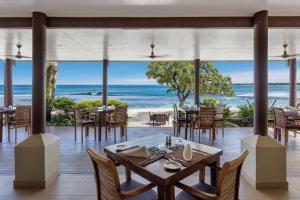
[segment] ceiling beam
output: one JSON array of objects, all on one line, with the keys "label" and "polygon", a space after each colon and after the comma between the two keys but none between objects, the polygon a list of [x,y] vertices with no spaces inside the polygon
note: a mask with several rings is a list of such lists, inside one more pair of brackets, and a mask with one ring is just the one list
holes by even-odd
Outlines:
[{"label": "ceiling beam", "polygon": [[274,28],[300,28],[300,16],[269,16],[268,20],[269,26],[269,27]]},{"label": "ceiling beam", "polygon": [[253,21],[252,17],[97,17],[93,18],[71,17],[48,17],[48,27],[51,28],[248,28],[253,26]]},{"label": "ceiling beam", "polygon": [[[253,28],[253,17],[47,17],[47,26],[50,28]],[[269,16],[269,27],[274,28],[300,28],[300,16]],[[0,28],[32,28],[32,17],[0,17]]]},{"label": "ceiling beam", "polygon": [[0,17],[0,28],[31,28],[32,26],[32,18],[30,17]]}]

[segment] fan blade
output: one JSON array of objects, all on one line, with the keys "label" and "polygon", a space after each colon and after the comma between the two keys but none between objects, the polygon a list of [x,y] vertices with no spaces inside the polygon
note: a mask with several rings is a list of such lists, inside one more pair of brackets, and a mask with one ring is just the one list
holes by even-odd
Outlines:
[{"label": "fan blade", "polygon": [[21,56],[21,58],[31,58],[33,57],[25,56]]},{"label": "fan blade", "polygon": [[300,54],[290,54],[292,55],[288,55],[288,57],[296,57],[300,56]]},{"label": "fan blade", "polygon": [[283,55],[279,55],[281,56],[271,56],[269,57],[280,58],[284,58]]}]

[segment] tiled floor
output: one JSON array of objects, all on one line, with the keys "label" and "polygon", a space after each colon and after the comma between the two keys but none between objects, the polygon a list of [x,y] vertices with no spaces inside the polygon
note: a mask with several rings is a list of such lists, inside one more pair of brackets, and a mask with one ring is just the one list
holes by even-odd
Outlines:
[{"label": "tiled floor", "polygon": [[[61,175],[57,181],[44,190],[14,190],[12,186],[14,170],[14,143],[7,143],[6,132],[4,129],[4,141],[0,146],[0,200],[20,199],[24,200],[47,199],[80,199],[84,200],[95,199],[95,185],[92,174],[93,170],[89,159],[85,152],[87,147],[93,148],[100,153],[103,153],[103,147],[112,143],[112,136],[111,134],[108,141],[96,142],[95,143],[92,130],[90,136],[86,138],[82,145],[80,141],[74,142],[74,131],[72,127],[48,127],[48,132],[56,135],[61,138],[60,153],[60,169]],[[300,135],[296,138],[291,137],[287,151],[287,163],[289,186],[289,191],[279,190],[270,190],[256,191],[251,187],[242,179],[240,193],[241,199],[284,199],[300,199]],[[229,128],[225,130],[225,138],[221,138],[221,134],[217,134],[217,140],[214,146],[224,149],[223,150],[222,162],[229,160],[239,154],[240,150],[240,139],[252,133],[251,128]],[[154,128],[128,128],[129,140],[151,134],[163,133],[168,134],[172,134],[172,128],[164,128],[156,127]],[[197,181],[199,175],[195,174],[184,181],[191,184]],[[209,139],[208,135],[201,135],[201,143],[209,144]],[[20,130],[18,135],[20,141],[26,137],[26,134]],[[119,171],[121,180],[124,180],[124,170],[120,166]],[[133,176],[143,182],[145,180],[135,175]],[[12,135],[12,142],[14,140]]]},{"label": "tiled floor", "polygon": [[[47,189],[39,190],[20,189],[16,190],[12,188],[13,176],[6,176],[2,175],[0,178],[0,199],[3,200],[96,200],[96,192],[94,179],[92,175],[62,175],[51,185]],[[241,179],[240,196],[240,200],[293,200],[300,199],[300,178],[289,177],[289,190],[261,190],[259,191],[252,188],[248,183]],[[195,183],[197,180],[197,176],[195,175],[183,180],[184,183],[189,184]],[[147,183],[146,181],[136,175],[133,175],[133,178],[142,182]],[[123,175],[119,176],[122,182],[125,179]],[[181,191],[178,189],[176,189],[176,194]]]}]

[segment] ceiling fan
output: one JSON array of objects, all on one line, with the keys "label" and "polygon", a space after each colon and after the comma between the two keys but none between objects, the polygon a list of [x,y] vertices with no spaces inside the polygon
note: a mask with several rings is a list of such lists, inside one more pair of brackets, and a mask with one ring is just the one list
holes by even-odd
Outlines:
[{"label": "ceiling fan", "polygon": [[299,56],[300,56],[300,54],[288,54],[287,51],[288,44],[286,43],[283,44],[284,51],[283,49],[283,54],[278,56],[271,56],[275,58],[277,57],[278,58],[282,58],[287,60],[290,59],[295,58]]},{"label": "ceiling fan", "polygon": [[22,44],[20,43],[19,43],[15,46],[17,46],[18,50],[17,54],[13,55],[5,55],[5,57],[11,57],[17,59],[28,58],[32,58],[28,56],[23,56],[21,53]]},{"label": "ceiling fan", "polygon": [[155,45],[153,43],[149,46],[151,47],[151,52],[150,56],[145,56],[151,59],[160,58],[167,57],[167,55],[155,55],[154,50]]}]

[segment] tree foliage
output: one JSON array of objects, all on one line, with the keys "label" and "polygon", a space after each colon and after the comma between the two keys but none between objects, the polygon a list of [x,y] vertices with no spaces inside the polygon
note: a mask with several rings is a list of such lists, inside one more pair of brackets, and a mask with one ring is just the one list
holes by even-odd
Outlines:
[{"label": "tree foliage", "polygon": [[[168,92],[176,92],[180,102],[179,106],[183,106],[185,101],[192,92],[194,92],[194,75],[195,69],[193,63],[189,61],[161,61],[157,62],[151,62],[148,66],[148,70],[146,74],[149,79],[155,79],[159,84],[169,86]],[[200,95],[207,94],[220,95],[229,96],[233,96],[234,92],[232,86],[231,78],[228,76],[222,76],[216,68],[209,62],[201,62],[200,67]]]}]

